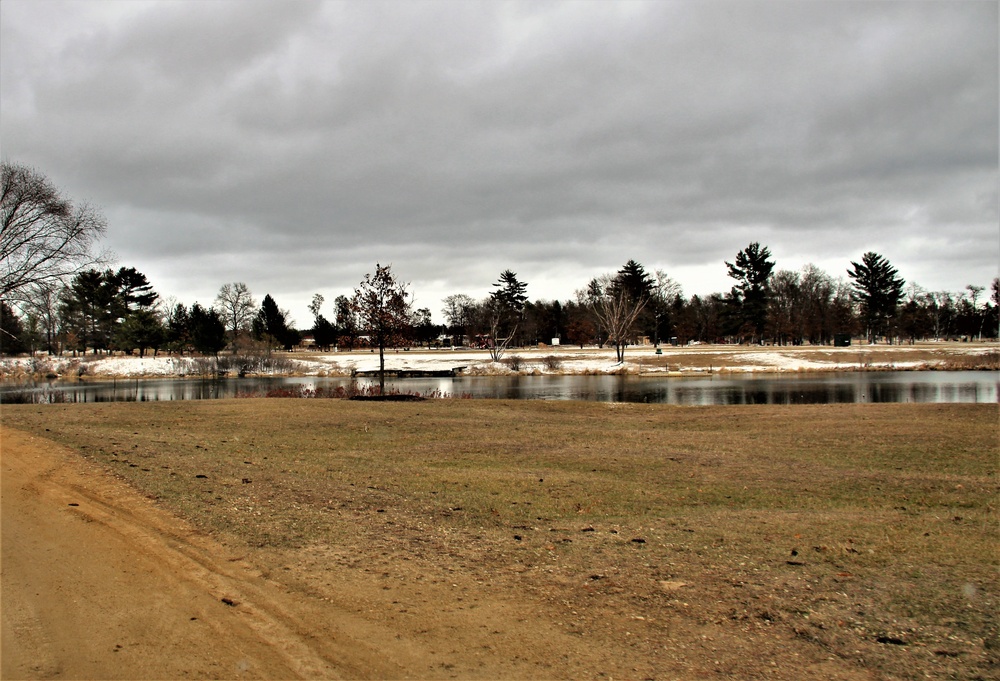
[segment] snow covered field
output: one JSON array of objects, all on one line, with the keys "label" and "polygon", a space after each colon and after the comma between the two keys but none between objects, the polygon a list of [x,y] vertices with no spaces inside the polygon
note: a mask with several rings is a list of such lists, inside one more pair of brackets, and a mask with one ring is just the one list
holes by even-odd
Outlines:
[{"label": "snow covered field", "polygon": [[[469,375],[536,374],[594,374],[620,372],[648,374],[679,373],[692,374],[726,372],[738,373],[765,372],[852,371],[870,369],[915,369],[954,368],[953,364],[1000,351],[1000,345],[993,343],[922,343],[913,346],[865,345],[837,348],[826,346],[774,347],[703,345],[662,348],[662,355],[649,346],[629,347],[626,352],[624,365],[617,364],[613,349],[554,347],[509,350],[500,363],[494,363],[485,350],[391,350],[386,353],[386,370],[441,371],[462,368],[461,373]],[[11,378],[29,375],[110,377],[173,377],[202,375],[213,372],[210,359],[163,355],[145,358],[120,356],[88,357],[21,357],[0,359],[0,377]],[[367,350],[341,353],[300,352],[279,355],[287,360],[292,374],[321,376],[348,375],[355,371],[378,370],[378,354]],[[520,367],[516,370],[509,365],[512,358],[520,358]]]}]

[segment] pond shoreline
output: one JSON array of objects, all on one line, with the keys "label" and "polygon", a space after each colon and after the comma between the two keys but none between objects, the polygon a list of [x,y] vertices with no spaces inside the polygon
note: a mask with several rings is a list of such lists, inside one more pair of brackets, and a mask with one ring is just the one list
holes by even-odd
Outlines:
[{"label": "pond shoreline", "polygon": [[[464,376],[615,375],[696,377],[714,375],[900,371],[1000,370],[1000,343],[921,343],[912,345],[864,345],[839,348],[828,346],[744,346],[706,345],[659,348],[644,346],[627,349],[624,362],[618,362],[613,350],[606,348],[569,348],[562,346],[510,350],[496,363],[485,350],[394,350],[386,354],[386,375],[405,377]],[[215,358],[172,355],[152,357],[121,356],[51,357],[21,357],[0,359],[0,381],[93,380],[177,378],[205,379],[221,377],[369,377],[378,373],[378,355],[368,351],[326,353],[314,352],[278,353],[264,357],[247,358],[242,366],[232,367],[238,358],[224,354],[221,367]]]}]

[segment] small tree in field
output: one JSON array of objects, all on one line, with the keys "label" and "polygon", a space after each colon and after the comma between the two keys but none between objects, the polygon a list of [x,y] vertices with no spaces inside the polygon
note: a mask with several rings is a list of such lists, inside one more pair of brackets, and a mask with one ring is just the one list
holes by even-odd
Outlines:
[{"label": "small tree in field", "polygon": [[410,295],[406,284],[397,280],[391,270],[391,266],[382,266],[377,263],[375,274],[368,273],[354,292],[351,305],[359,320],[363,329],[367,331],[372,345],[379,348],[379,384],[380,394],[384,394],[385,375],[384,358],[385,347],[399,343],[410,324],[411,316],[409,299]]}]

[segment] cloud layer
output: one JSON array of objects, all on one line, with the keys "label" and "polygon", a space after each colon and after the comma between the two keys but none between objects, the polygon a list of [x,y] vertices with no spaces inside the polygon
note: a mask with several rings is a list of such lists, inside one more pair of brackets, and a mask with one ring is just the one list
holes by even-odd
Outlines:
[{"label": "cloud layer", "polygon": [[259,296],[269,292],[304,325],[311,293],[346,294],[378,260],[412,282],[419,304],[438,312],[444,294],[484,295],[501,270],[510,267],[528,282],[531,298],[568,298],[594,274],[616,269],[629,258],[668,272],[690,293],[729,289],[723,262],[752,240],[768,245],[782,269],[814,262],[837,277],[867,249],[885,254],[907,279],[931,289],[960,289],[968,283],[989,284],[1000,259],[998,216],[998,22],[996,2],[625,2],[621,3],[393,2],[38,2],[7,0],[0,7],[0,130],[5,158],[34,165],[73,196],[101,205],[110,222],[109,244],[125,263],[147,273],[163,294],[207,303],[225,281],[245,280]]}]

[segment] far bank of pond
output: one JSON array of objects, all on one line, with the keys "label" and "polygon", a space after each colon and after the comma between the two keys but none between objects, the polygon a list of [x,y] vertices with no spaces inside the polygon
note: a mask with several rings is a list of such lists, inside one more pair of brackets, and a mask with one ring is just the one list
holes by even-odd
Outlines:
[{"label": "far bank of pond", "polygon": [[[505,399],[574,400],[609,402],[640,402],[685,405],[872,403],[997,403],[1000,392],[1000,373],[991,371],[898,371],[888,372],[801,373],[759,376],[743,374],[697,377],[641,377],[625,375],[556,375],[410,378],[387,380],[387,390],[435,396]],[[84,402],[197,400],[262,395],[274,390],[323,389],[331,390],[353,384],[351,378],[278,377],[270,378],[176,379],[127,379],[79,382],[50,381],[28,384],[0,383],[0,401],[23,401],[26,393],[34,393],[41,401]],[[373,384],[372,378],[355,381],[362,386]]]}]

